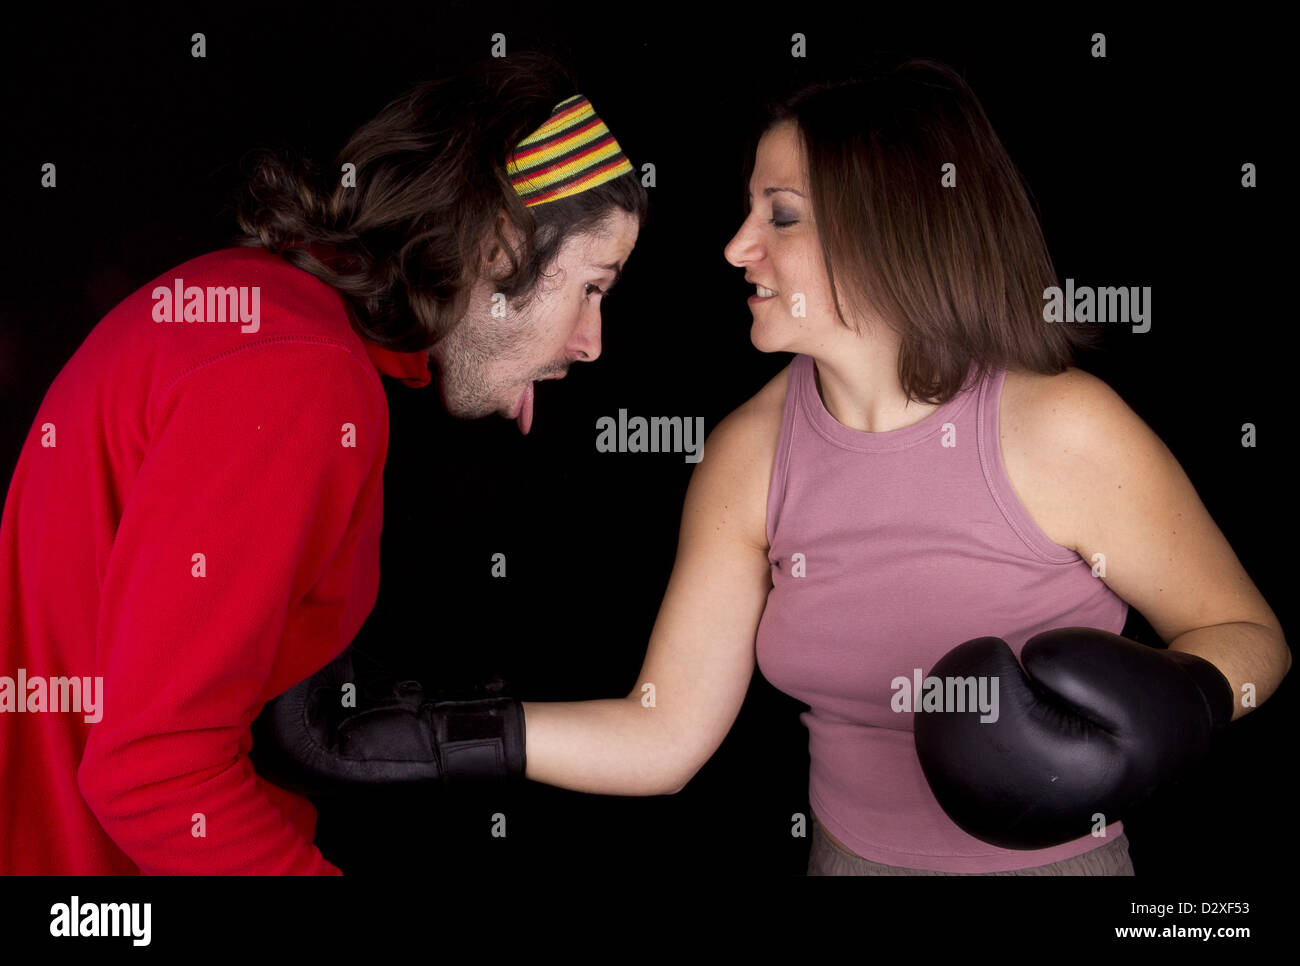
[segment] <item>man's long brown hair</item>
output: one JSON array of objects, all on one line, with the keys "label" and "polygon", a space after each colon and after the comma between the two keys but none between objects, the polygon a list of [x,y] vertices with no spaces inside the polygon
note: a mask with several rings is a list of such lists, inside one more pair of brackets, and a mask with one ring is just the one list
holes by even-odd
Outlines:
[{"label": "man's long brown hair", "polygon": [[[347,299],[354,328],[370,340],[399,351],[419,351],[442,339],[465,315],[470,289],[493,241],[505,252],[509,265],[493,285],[516,305],[528,299],[563,244],[574,233],[591,229],[615,208],[630,212],[644,224],[648,196],[635,171],[562,200],[526,208],[511,186],[504,166],[519,142],[546,121],[555,105],[578,92],[572,76],[547,55],[526,52],[483,62],[454,76],[422,83],[396,98],[352,135],[325,176],[309,159],[259,150],[235,205],[241,234],[234,244],[269,249],[339,290]],[[335,254],[326,265],[305,247],[312,242],[332,246]],[[341,184],[340,169],[348,161],[356,166],[356,187]]]}]

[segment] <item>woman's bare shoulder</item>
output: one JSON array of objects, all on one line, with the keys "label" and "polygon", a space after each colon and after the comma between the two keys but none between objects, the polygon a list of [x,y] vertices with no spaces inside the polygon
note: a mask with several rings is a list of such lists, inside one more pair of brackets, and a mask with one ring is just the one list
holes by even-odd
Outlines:
[{"label": "woman's bare shoulder", "polygon": [[739,437],[742,448],[757,455],[766,455],[769,469],[778,443],[787,390],[790,366],[786,365],[778,372],[756,393],[726,416],[719,425],[718,429],[728,428],[726,435]]},{"label": "woman's bare shoulder", "polygon": [[714,428],[706,444],[703,462],[714,461],[711,469],[725,477],[742,510],[743,528],[749,542],[766,549],[766,511],[769,487],[779,439],[787,389],[789,368],[788,364],[768,381],[760,390],[730,413]]}]

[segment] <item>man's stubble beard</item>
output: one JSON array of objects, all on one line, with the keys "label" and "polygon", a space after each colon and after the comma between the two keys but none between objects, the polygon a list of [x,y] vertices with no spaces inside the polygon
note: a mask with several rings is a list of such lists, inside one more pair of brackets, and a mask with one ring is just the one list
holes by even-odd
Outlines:
[{"label": "man's stubble beard", "polygon": [[523,319],[506,320],[470,314],[444,339],[445,345],[437,353],[444,407],[455,418],[472,419],[490,415],[514,401],[502,399],[500,395],[507,386],[501,382],[493,382],[489,373],[504,363],[521,360],[526,353],[527,343],[525,336],[527,322]]}]

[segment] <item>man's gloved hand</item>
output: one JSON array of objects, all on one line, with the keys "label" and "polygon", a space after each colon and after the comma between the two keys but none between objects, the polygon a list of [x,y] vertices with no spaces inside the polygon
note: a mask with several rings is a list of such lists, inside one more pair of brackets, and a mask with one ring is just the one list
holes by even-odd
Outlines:
[{"label": "man's gloved hand", "polygon": [[315,779],[351,784],[385,784],[521,777],[525,767],[524,711],[517,700],[499,695],[464,701],[430,701],[419,682],[382,680],[359,683],[348,650],[335,660],[270,703],[264,713],[264,739],[275,745],[280,759],[287,757],[295,769]]},{"label": "man's gloved hand", "polygon": [[1211,736],[1230,721],[1235,700],[1230,684],[1212,663],[1187,653],[1153,648],[1098,629],[1076,627],[1051,630],[1028,639],[1019,660],[1003,640],[989,636],[968,641],[948,652],[929,673],[939,679],[989,678],[999,682],[997,720],[983,722],[979,711],[917,712],[913,724],[919,762],[937,800],[954,822],[971,835],[1007,849],[1039,849],[1088,835],[1098,812],[1109,824],[1167,780],[1175,780],[1209,751]]}]

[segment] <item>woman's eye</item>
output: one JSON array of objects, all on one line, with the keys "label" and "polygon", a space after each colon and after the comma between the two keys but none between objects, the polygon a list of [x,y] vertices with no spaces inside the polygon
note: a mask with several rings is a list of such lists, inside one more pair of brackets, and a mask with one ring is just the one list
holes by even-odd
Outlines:
[{"label": "woman's eye", "polygon": [[779,220],[775,218],[769,220],[769,223],[779,228],[788,227],[792,225],[797,224],[797,220]]},{"label": "woman's eye", "polygon": [[586,283],[585,288],[585,293],[588,298],[594,293],[605,294],[604,290],[597,285],[590,283]]}]

